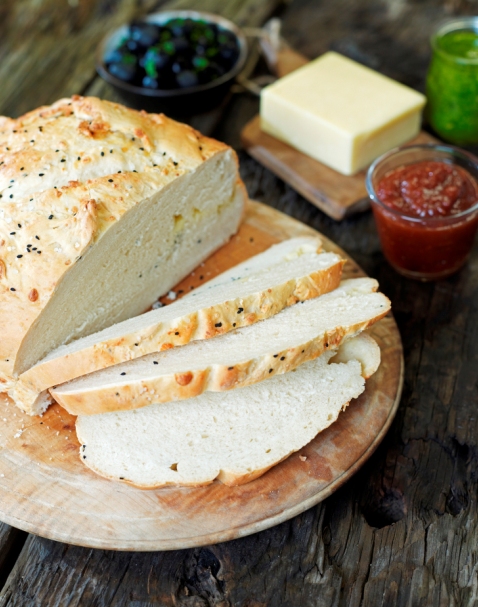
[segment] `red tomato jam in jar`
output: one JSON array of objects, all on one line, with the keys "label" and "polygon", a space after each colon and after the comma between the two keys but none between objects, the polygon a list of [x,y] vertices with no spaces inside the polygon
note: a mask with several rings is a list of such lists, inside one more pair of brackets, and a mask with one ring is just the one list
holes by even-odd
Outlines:
[{"label": "red tomato jam in jar", "polygon": [[[391,265],[403,275],[424,280],[439,279],[454,273],[464,264],[471,250],[478,226],[478,168],[472,156],[464,155],[473,170],[469,170],[470,166],[450,162],[450,158],[427,154],[412,154],[414,161],[407,163],[405,156],[393,162],[393,151],[375,162],[369,171],[367,185],[372,201],[372,207],[384,254]],[[412,146],[407,150],[439,147],[443,151],[446,146]],[[403,148],[395,153],[403,156],[408,148]],[[450,148],[455,155],[460,151]]]}]

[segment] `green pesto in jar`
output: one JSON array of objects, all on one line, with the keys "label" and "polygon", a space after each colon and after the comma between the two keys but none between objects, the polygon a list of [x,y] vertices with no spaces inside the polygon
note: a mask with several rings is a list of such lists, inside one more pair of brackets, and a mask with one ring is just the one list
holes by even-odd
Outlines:
[{"label": "green pesto in jar", "polygon": [[470,18],[457,21],[457,29],[452,29],[453,23],[439,30],[433,40],[433,55],[427,78],[427,116],[431,125],[442,139],[460,145],[478,144],[478,18]]}]

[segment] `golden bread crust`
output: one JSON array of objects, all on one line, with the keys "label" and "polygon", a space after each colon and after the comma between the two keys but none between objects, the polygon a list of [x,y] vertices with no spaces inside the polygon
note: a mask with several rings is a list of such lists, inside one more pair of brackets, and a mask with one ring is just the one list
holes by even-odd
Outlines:
[{"label": "golden bread crust", "polygon": [[229,149],[226,145],[203,136],[189,126],[178,123],[164,116],[137,112],[116,104],[93,98],[75,96],[35,110],[15,120],[0,118],[0,336],[0,390],[10,389],[13,380],[16,354],[26,334],[53,295],[60,281],[93,245],[129,210],[179,177],[193,170],[217,153]]},{"label": "golden bread crust", "polygon": [[74,415],[91,415],[116,411],[132,410],[156,403],[163,403],[195,397],[207,391],[225,391],[257,383],[275,375],[289,372],[306,362],[315,359],[328,350],[334,350],[348,337],[366,329],[385,316],[389,312],[389,307],[384,306],[384,312],[367,321],[351,324],[346,327],[337,327],[323,335],[320,339],[313,339],[308,342],[282,352],[276,352],[246,361],[232,367],[218,364],[191,371],[185,370],[181,375],[159,374],[155,377],[126,383],[118,372],[118,384],[83,392],[67,392],[53,388],[49,392],[54,399],[70,413]]},{"label": "golden bread crust", "polygon": [[[331,291],[339,286],[344,261],[338,261],[335,265],[323,271],[318,271],[306,276],[285,282],[275,287],[244,298],[233,299],[223,304],[218,304],[166,322],[151,325],[140,331],[136,331],[121,337],[98,342],[87,349],[76,352],[62,358],[55,358],[36,365],[19,377],[26,388],[31,388],[38,392],[57,384],[63,383],[79,376],[170,347],[184,345],[193,340],[210,338],[270,317],[286,307]],[[246,312],[238,317],[237,307],[243,307]]]}]

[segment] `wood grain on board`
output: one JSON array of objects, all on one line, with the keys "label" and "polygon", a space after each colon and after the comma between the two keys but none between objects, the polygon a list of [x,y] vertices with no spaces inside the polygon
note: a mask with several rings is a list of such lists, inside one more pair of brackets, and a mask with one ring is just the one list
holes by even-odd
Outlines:
[{"label": "wood grain on board", "polygon": [[[335,220],[341,220],[352,214],[364,211],[370,206],[365,184],[366,168],[352,176],[344,175],[262,131],[260,127],[260,116],[256,115],[244,127],[241,132],[241,142],[246,151],[254,158],[291,186],[311,203]],[[304,55],[285,45],[277,54],[277,60],[275,71],[278,77],[283,77],[301,67],[309,61]],[[436,143],[438,140],[422,130],[409,144],[421,144]]]},{"label": "wood grain on board", "polygon": [[[260,127],[260,116],[256,115],[243,129],[241,135],[242,144],[248,153],[267,168],[290,185],[310,202],[335,220],[341,220],[354,213],[360,212],[369,208],[369,202],[365,184],[366,169],[352,176],[346,176],[302,153],[283,142],[263,132]],[[437,139],[423,131],[408,144],[419,144],[436,143]]]},{"label": "wood grain on board", "polygon": [[[309,508],[332,493],[371,455],[389,427],[397,407],[402,385],[403,367],[401,341],[393,318],[388,316],[373,327],[371,332],[381,347],[382,363],[378,371],[368,382],[365,393],[350,405],[334,424],[304,448],[253,482],[237,487],[228,487],[217,481],[206,487],[192,488],[170,488],[142,491],[121,483],[103,479],[84,467],[78,456],[79,446],[75,432],[75,418],[57,405],[51,407],[42,418],[23,415],[5,396],[0,401],[0,443],[0,519],[14,526],[39,535],[69,543],[91,547],[136,551],[173,549],[205,545],[244,536],[282,522]],[[318,234],[314,230],[264,205],[251,203],[239,233],[174,290],[185,292],[200,283],[200,275],[210,278],[285,238],[308,234]],[[346,266],[346,277],[364,274],[351,260]],[[324,237],[324,249],[340,250]]]}]

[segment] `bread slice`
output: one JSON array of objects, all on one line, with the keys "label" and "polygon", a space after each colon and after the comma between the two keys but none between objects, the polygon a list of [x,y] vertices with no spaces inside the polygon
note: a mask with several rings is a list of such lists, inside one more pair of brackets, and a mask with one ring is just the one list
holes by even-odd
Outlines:
[{"label": "bread slice", "polygon": [[381,358],[380,349],[374,339],[367,332],[362,332],[353,338],[345,340],[340,346],[337,352],[329,361],[335,363],[345,363],[351,360],[358,360],[362,366],[362,375],[366,380],[373,375],[379,367]]},{"label": "bread slice", "polygon": [[[344,261],[334,253],[318,253],[320,238],[302,237],[285,241],[254,257],[214,279],[212,286],[204,285],[187,297],[166,307],[152,311],[125,321],[59,348],[24,373],[9,394],[23,408],[41,412],[46,395],[41,393],[49,387],[118,363],[200,339],[206,339],[272,316],[287,306],[331,291],[339,285]],[[241,314],[236,314],[239,307],[245,311]]]},{"label": "bread slice", "polygon": [[[244,281],[253,278],[255,274],[264,271],[268,272],[279,265],[290,262],[297,264],[299,259],[302,264],[304,259],[313,258],[317,255],[323,252],[322,247],[322,239],[317,235],[312,236],[303,236],[291,238],[271,246],[261,253],[249,258],[212,278],[188,293],[182,296],[182,300],[190,297],[194,297],[206,290],[209,290],[217,285],[222,285],[240,280]],[[299,275],[301,270],[301,265],[296,265]]]},{"label": "bread slice", "polygon": [[[385,315],[390,310],[390,302],[384,295],[372,292],[377,288],[376,280],[365,278],[345,280],[338,289],[317,298],[299,303],[284,310],[271,318],[212,339],[194,342],[181,347],[150,355],[96,372],[51,389],[53,398],[72,414],[92,414],[138,408],[149,404],[189,398],[207,391],[224,391],[258,382],[274,374],[282,374],[305,362],[321,355],[327,349],[337,347],[344,338],[362,331]],[[237,308],[237,317],[244,313],[242,308]]]},{"label": "bread slice", "polygon": [[[110,479],[124,481],[142,488],[153,488],[168,485],[205,485],[217,479],[230,486],[242,484],[257,478],[273,466],[304,446],[334,421],[351,400],[363,392],[365,383],[361,373],[361,363],[356,360],[340,363],[329,363],[335,352],[330,351],[289,373],[275,376],[260,383],[222,394],[210,392],[180,403],[156,404],[138,410],[77,417],[76,430],[81,445],[80,456],[84,464],[99,474]],[[367,351],[371,346],[373,359],[377,346],[361,343],[362,360],[367,358]]]},{"label": "bread slice", "polygon": [[13,380],[58,346],[145,311],[155,301],[235,233],[240,222],[246,198],[245,190],[239,178],[236,154],[228,146],[202,136],[193,129],[160,115],[149,115],[96,99],[75,97],[63,100],[14,120],[2,120],[0,144],[0,371],[0,391],[12,389]]}]

